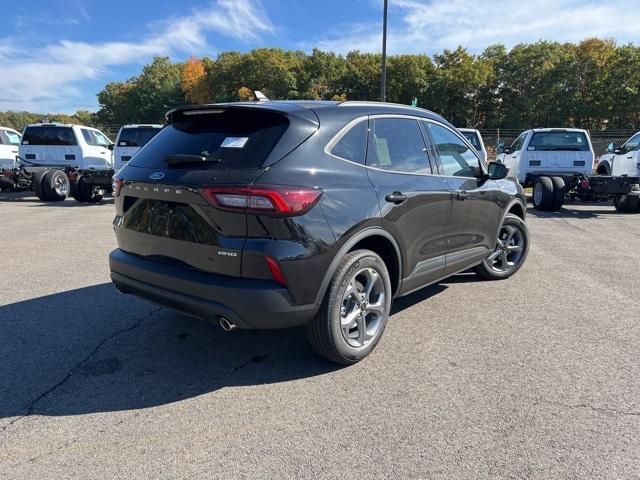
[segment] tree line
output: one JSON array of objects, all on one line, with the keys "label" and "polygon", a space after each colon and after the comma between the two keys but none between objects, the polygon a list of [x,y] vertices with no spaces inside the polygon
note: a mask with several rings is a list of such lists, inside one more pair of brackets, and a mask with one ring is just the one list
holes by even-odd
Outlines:
[{"label": "tree line", "polygon": [[[633,45],[617,45],[615,41],[593,38],[577,43],[540,42],[517,45],[509,50],[503,45],[491,45],[478,55],[462,47],[433,55],[392,55],[387,58],[387,101],[409,104],[416,98],[418,106],[438,112],[460,127],[520,129],[547,126],[572,126],[593,129],[637,128],[640,118],[640,48]],[[263,47],[246,53],[232,51],[220,53],[216,58],[192,58],[185,62],[172,62],[168,57],[157,57],[136,76],[125,81],[108,83],[97,95],[100,108],[96,113],[78,112],[77,116],[99,126],[132,123],[162,122],[166,111],[178,105],[233,101],[252,99],[252,90],[258,90],[275,99],[379,100],[381,55],[354,51],[344,55],[314,49],[311,53]]]}]

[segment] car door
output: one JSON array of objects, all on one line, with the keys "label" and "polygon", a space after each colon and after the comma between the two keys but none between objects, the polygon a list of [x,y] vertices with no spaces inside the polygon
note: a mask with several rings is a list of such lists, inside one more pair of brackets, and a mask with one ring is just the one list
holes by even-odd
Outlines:
[{"label": "car door", "polygon": [[640,133],[631,137],[614,155],[612,161],[612,166],[611,175],[618,176],[624,175],[633,176],[638,176],[640,168]]},{"label": "car door", "polygon": [[15,164],[15,158],[18,154],[18,150],[20,142],[20,136],[15,132],[8,130],[0,130],[0,166],[11,167]]},{"label": "car door", "polygon": [[442,177],[433,173],[433,160],[430,156],[424,134],[417,118],[401,116],[370,116],[368,147],[366,160],[368,175],[376,190],[380,207],[382,226],[398,240],[403,258],[403,282],[400,293],[406,293],[443,277],[451,211],[451,198],[450,193]]},{"label": "car door", "polygon": [[113,165],[112,158],[112,152],[109,148],[111,141],[103,134],[97,130],[86,128],[81,128],[81,131],[85,145],[83,145],[83,160],[81,168],[86,169],[102,169],[109,168]]},{"label": "car door", "polygon": [[525,141],[529,132],[527,131],[521,134],[512,144],[509,148],[508,153],[506,151],[502,156],[501,161],[510,169],[510,176],[516,177],[519,181],[524,182],[524,176],[520,174],[520,159]]},{"label": "car door", "polygon": [[426,124],[437,158],[438,166],[451,193],[452,202],[451,231],[447,241],[447,248],[445,275],[450,275],[481,261],[494,248],[502,211],[503,196],[496,181],[487,179],[485,166],[474,149],[454,130],[440,123],[429,121]]}]

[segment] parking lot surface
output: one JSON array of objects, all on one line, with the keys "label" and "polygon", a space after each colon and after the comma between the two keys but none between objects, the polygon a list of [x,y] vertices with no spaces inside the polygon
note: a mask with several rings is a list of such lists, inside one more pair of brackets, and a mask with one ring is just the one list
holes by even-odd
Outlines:
[{"label": "parking lot surface", "polygon": [[301,330],[224,333],[222,329],[117,293],[109,282],[107,256],[116,244],[112,231],[113,204],[82,205],[72,201],[46,205],[27,195],[0,195],[0,479],[55,478],[339,478],[343,479],[382,478],[640,478],[640,215],[620,215],[609,205],[568,205],[560,212],[528,215],[532,248],[523,270],[505,282],[485,282],[465,273],[396,301],[392,318],[376,351],[360,364],[342,369],[315,356]]}]

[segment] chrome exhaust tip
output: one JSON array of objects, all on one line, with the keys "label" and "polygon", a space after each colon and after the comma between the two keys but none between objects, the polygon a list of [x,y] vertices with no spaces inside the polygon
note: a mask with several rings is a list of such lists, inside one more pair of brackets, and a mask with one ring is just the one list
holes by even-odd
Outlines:
[{"label": "chrome exhaust tip", "polygon": [[221,316],[220,318],[219,316],[219,323],[222,329],[226,331],[226,332],[230,332],[237,327],[237,326],[226,318]]}]

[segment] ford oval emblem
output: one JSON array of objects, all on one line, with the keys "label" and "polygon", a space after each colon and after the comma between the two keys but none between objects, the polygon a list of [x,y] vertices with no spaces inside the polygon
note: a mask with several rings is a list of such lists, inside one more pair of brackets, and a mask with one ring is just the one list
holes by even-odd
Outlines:
[{"label": "ford oval emblem", "polygon": [[155,180],[159,180],[163,178],[164,178],[165,174],[162,172],[155,172],[149,176],[150,179]]}]

